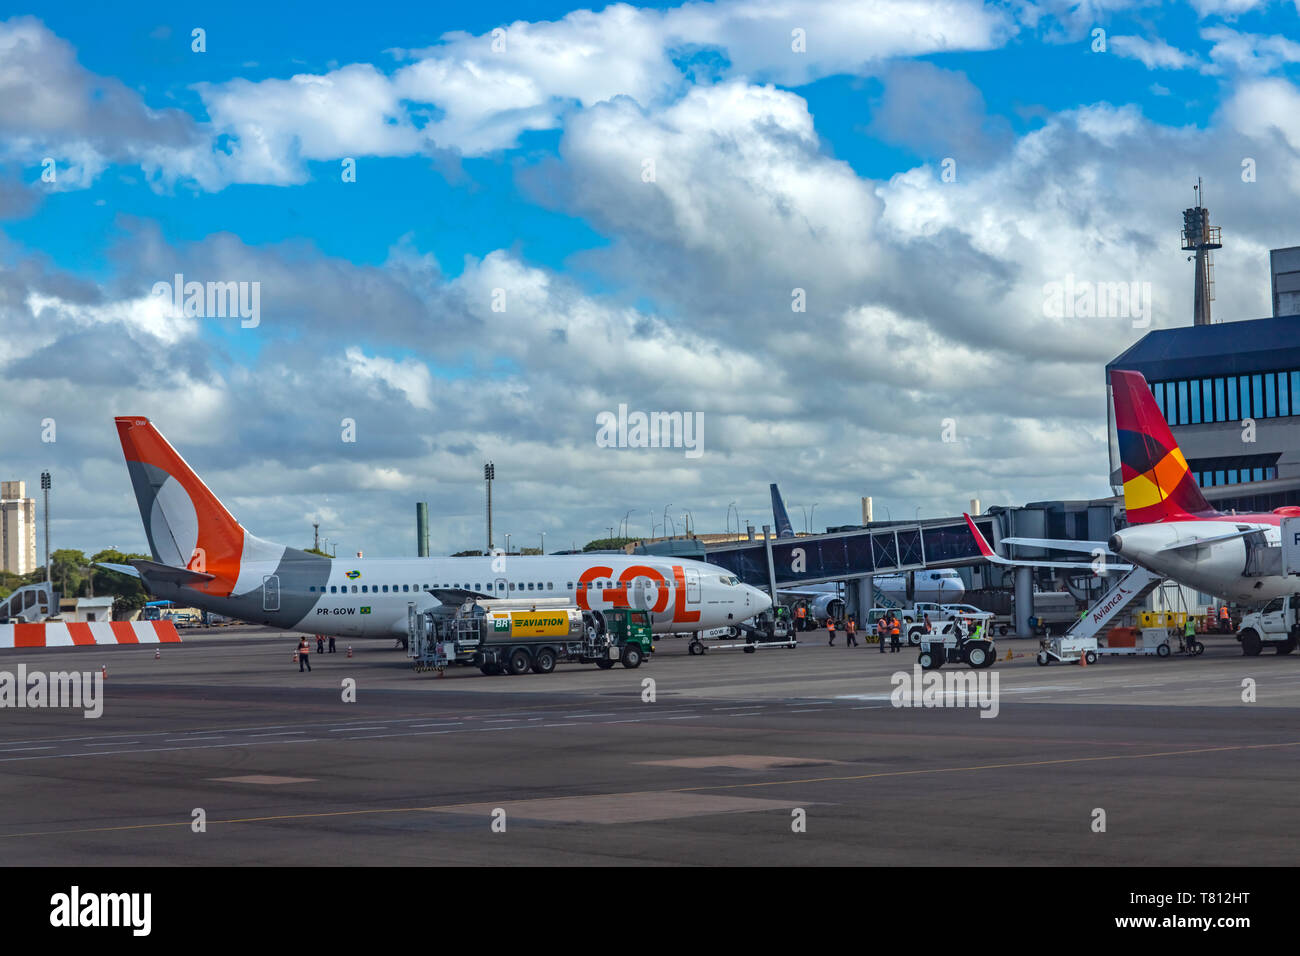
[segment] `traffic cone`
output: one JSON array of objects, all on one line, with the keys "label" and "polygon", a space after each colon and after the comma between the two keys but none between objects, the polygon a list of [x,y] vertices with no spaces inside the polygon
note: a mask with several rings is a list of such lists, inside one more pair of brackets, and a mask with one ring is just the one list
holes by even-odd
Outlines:
[{"label": "traffic cone", "polygon": [[1013,659],[1013,654],[1012,650],[1008,649],[1006,656],[1004,659],[1005,661],[1009,661]]},{"label": "traffic cone", "polygon": [[1087,667],[1086,651],[1080,653],[1079,662],[1080,666]]},{"label": "traffic cone", "polygon": [[353,654],[351,645],[349,645],[347,649],[347,658],[352,658]]}]

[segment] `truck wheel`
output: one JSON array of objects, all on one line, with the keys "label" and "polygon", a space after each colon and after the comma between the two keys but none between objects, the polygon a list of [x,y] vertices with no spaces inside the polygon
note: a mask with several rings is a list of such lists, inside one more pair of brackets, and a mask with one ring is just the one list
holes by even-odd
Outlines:
[{"label": "truck wheel", "polygon": [[1192,656],[1199,656],[1204,653],[1205,649],[1204,643],[1199,641],[1194,641],[1191,649]]},{"label": "truck wheel", "polygon": [[911,646],[919,646],[921,641],[921,630],[914,630],[908,637],[908,644]]},{"label": "truck wheel", "polygon": [[641,648],[635,644],[628,644],[623,648],[621,657],[624,667],[631,669],[639,667],[642,662],[643,656]]},{"label": "truck wheel", "polygon": [[928,651],[922,651],[919,656],[918,661],[919,665],[924,669],[933,669],[934,665],[934,657],[932,653]]},{"label": "truck wheel", "polygon": [[510,674],[517,675],[522,675],[528,672],[532,663],[531,656],[527,650],[523,648],[516,648],[511,654],[508,660],[507,667]]},{"label": "truck wheel", "polygon": [[1171,653],[1171,649],[1168,643],[1162,643],[1156,647],[1157,656],[1163,658],[1169,657]]},{"label": "truck wheel", "polygon": [[1040,650],[1035,658],[1039,666],[1047,666],[1050,662],[1050,658],[1046,651]]},{"label": "truck wheel", "polygon": [[[1087,664],[1090,665],[1097,663],[1098,656],[1095,651],[1087,650],[1084,654],[1084,658]],[[1160,645],[1165,649],[1166,653],[1160,656],[1167,656],[1168,649],[1167,645]]]},{"label": "truck wheel", "polygon": [[989,658],[988,649],[977,642],[967,647],[965,655],[967,664],[973,668],[983,668],[988,662]]},{"label": "truck wheel", "polygon": [[1258,656],[1262,649],[1262,643],[1260,637],[1254,629],[1249,628],[1241,632],[1239,638],[1244,656]]},{"label": "truck wheel", "polygon": [[692,640],[688,646],[688,653],[693,656],[702,655],[705,649],[703,644],[697,640]]},{"label": "truck wheel", "polygon": [[534,673],[541,674],[548,674],[555,670],[556,664],[556,656],[554,651],[550,648],[543,648],[535,655],[531,665]]}]

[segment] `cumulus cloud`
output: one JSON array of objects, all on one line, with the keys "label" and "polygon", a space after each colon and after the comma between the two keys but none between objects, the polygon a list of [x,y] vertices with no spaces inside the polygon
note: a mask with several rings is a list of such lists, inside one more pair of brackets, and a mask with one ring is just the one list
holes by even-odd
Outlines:
[{"label": "cumulus cloud", "polygon": [[1162,39],[1149,40],[1141,37],[1121,35],[1110,37],[1109,47],[1119,56],[1139,60],[1148,70],[1159,69],[1178,70],[1195,66],[1198,62],[1195,56],[1184,52],[1172,46]]}]

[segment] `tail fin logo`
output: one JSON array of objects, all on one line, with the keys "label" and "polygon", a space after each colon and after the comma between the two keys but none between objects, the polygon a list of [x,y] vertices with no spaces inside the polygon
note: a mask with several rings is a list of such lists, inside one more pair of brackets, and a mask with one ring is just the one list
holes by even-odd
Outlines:
[{"label": "tail fin logo", "polygon": [[1139,373],[1115,370],[1111,374],[1111,380],[1126,510],[1129,523],[1136,524],[1217,513],[1203,495],[1190,471],[1187,463],[1158,407],[1144,377]]},{"label": "tail fin logo", "polygon": [[147,418],[119,417],[115,421],[154,561],[174,567],[187,568],[213,575],[215,580],[192,586],[212,594],[229,595],[238,579],[246,532]]}]

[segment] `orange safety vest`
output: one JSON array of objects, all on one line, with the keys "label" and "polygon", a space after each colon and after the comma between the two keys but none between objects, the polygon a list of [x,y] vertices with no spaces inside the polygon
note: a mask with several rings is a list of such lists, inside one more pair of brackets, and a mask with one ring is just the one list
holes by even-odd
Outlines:
[{"label": "orange safety vest", "polygon": [[895,619],[891,627],[891,635],[896,636],[900,634],[900,629],[899,622]]},{"label": "orange safety vest", "polygon": [[846,630],[851,634],[856,631],[856,625],[853,620],[849,620],[846,625]]},{"label": "orange safety vest", "polygon": [[798,618],[802,619],[806,618],[806,607],[802,606],[798,606],[796,613]]},{"label": "orange safety vest", "polygon": [[835,631],[835,622],[834,618],[828,618],[827,623],[827,629],[831,631]]},{"label": "orange safety vest", "polygon": [[303,639],[300,643],[299,648],[299,653],[306,654],[310,654],[310,646],[307,640]]},{"label": "orange safety vest", "polygon": [[1220,618],[1225,621],[1229,619],[1229,609],[1225,606],[1220,609]]}]

